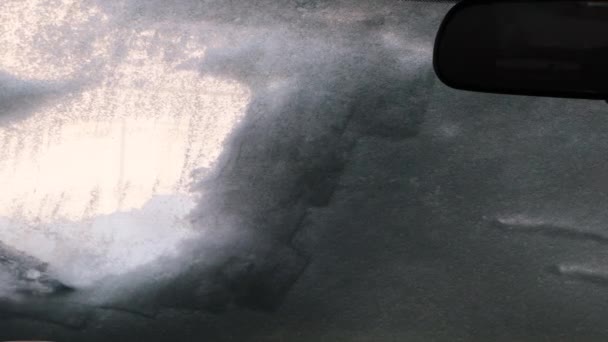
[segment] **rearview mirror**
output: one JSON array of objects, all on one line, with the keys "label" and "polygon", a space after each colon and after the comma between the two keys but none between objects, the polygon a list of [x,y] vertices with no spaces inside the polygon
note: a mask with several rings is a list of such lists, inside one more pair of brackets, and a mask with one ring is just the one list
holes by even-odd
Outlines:
[{"label": "rearview mirror", "polygon": [[434,69],[440,80],[450,87],[466,90],[497,93],[593,99],[608,99],[608,1],[557,0],[553,1],[523,0],[465,0],[453,7],[442,23],[435,43],[434,58]]}]

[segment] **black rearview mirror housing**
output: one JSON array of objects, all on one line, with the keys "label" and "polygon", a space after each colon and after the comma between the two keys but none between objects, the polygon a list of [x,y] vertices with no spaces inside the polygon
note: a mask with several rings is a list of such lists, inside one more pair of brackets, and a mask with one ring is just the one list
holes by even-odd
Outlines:
[{"label": "black rearview mirror housing", "polygon": [[464,0],[452,8],[444,19],[436,38],[433,61],[435,72],[441,81],[452,88],[472,91],[509,94],[608,100],[608,1],[550,0]]}]

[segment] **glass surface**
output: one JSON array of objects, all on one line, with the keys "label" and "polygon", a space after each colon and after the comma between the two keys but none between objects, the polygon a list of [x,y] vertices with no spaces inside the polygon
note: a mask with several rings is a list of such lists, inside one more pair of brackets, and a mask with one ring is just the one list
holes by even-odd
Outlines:
[{"label": "glass surface", "polygon": [[608,259],[607,105],[600,101],[497,95],[454,90],[441,83],[432,69],[433,38],[452,4],[402,1],[317,1],[5,0],[0,2],[0,154],[0,217],[0,340],[119,341],[464,341],[606,340]]},{"label": "glass surface", "polygon": [[2,27],[0,59],[4,74],[2,80],[5,103],[17,107],[3,114],[0,130],[0,186],[3,190],[0,200],[0,234],[2,242],[49,263],[55,274],[75,286],[87,286],[109,275],[124,273],[164,255],[175,254],[178,243],[201,233],[192,228],[186,217],[195,204],[197,195],[190,190],[192,171],[212,168],[222,151],[224,141],[244,114],[250,95],[248,87],[238,82],[202,75],[195,70],[179,69],[180,64],[205,57],[206,46],[184,28],[170,31],[162,27],[128,28],[113,20],[97,5],[75,1],[49,2],[45,1],[8,1],[0,9]]}]

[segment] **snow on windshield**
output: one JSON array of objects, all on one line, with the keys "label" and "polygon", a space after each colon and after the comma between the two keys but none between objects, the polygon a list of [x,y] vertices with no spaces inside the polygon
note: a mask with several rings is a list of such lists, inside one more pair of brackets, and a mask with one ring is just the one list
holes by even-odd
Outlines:
[{"label": "snow on windshield", "polygon": [[73,0],[17,0],[0,2],[0,97],[6,105],[0,123],[0,185],[3,191],[0,201],[0,241],[50,264],[55,273],[70,284],[87,285],[107,275],[123,273],[163,255],[174,253],[177,244],[196,235],[186,217],[196,200],[189,190],[192,171],[212,167],[222,151],[224,141],[245,112],[250,97],[248,88],[238,83],[200,75],[194,70],[180,70],[179,65],[190,59],[204,56],[205,48],[187,27],[162,26],[141,28],[126,27],[110,19],[96,6]]},{"label": "snow on windshield", "polygon": [[10,189],[0,200],[0,242],[38,259],[26,265],[49,264],[49,274],[73,288],[68,301],[149,313],[166,307],[216,312],[238,306],[260,311],[277,309],[293,285],[306,273],[313,256],[308,249],[306,230],[311,213],[330,204],[350,157],[363,136],[373,139],[403,140],[418,135],[432,90],[431,39],[441,12],[409,5],[377,5],[371,2],[278,2],[263,0],[252,2],[128,0],[13,0],[0,3],[0,43],[7,47],[0,52],[0,141],[3,145],[0,172],[4,188]]}]

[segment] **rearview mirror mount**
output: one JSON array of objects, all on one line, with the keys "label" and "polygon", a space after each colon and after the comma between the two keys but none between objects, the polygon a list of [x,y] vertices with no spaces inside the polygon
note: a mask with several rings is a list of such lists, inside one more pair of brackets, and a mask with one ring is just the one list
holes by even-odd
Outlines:
[{"label": "rearview mirror mount", "polygon": [[435,44],[433,62],[435,71],[440,80],[448,86],[458,89],[482,92],[525,95],[608,100],[608,1],[554,0],[464,0],[453,7],[446,16],[439,30]]}]

